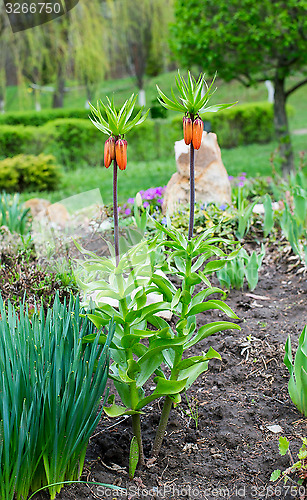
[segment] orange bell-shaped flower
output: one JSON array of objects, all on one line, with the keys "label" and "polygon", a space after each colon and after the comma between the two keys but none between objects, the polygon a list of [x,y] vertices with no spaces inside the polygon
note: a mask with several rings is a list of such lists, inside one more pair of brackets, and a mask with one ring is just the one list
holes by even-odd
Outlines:
[{"label": "orange bell-shaped flower", "polygon": [[115,145],[116,161],[118,166],[120,170],[125,170],[127,165],[127,141],[123,139],[118,139],[120,140],[117,140]]},{"label": "orange bell-shaped flower", "polygon": [[200,148],[202,139],[204,125],[202,120],[200,118],[196,118],[194,122],[193,121],[192,141],[192,143],[194,147],[194,149],[198,150]]},{"label": "orange bell-shaped flower", "polygon": [[191,118],[185,116],[184,118],[183,116],[183,128],[184,138],[185,144],[190,145],[190,144],[192,140],[192,122]]},{"label": "orange bell-shaped flower", "polygon": [[110,165],[112,160],[111,161],[110,150],[110,144],[109,139],[105,141],[104,150],[104,164],[106,168],[109,168]]},{"label": "orange bell-shaped flower", "polygon": [[108,140],[109,142],[109,147],[111,160],[114,160],[116,156],[115,153],[115,140],[113,136],[110,136]]}]

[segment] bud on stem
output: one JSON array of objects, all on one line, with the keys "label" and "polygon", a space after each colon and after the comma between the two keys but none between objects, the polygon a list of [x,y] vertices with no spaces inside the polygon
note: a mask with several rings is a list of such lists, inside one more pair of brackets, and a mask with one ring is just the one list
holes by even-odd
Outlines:
[{"label": "bud on stem", "polygon": [[114,160],[115,158],[115,140],[113,136],[110,136],[108,140],[109,142],[109,147],[111,160]]},{"label": "bud on stem", "polygon": [[203,129],[204,127],[203,122],[200,118],[196,118],[193,124],[192,143],[194,147],[194,149],[198,150],[200,148],[202,139]]},{"label": "bud on stem", "polygon": [[125,170],[127,165],[127,141],[123,139],[120,139],[116,141],[115,147],[116,161],[118,166],[120,170]]},{"label": "bud on stem", "polygon": [[190,144],[192,140],[192,132],[193,126],[192,119],[189,117],[185,117],[187,116],[183,117],[183,128],[184,138],[185,144],[190,145]]},{"label": "bud on stem", "polygon": [[109,168],[110,165],[112,160],[111,161],[110,150],[110,144],[109,139],[105,141],[104,150],[104,164],[106,168]]}]

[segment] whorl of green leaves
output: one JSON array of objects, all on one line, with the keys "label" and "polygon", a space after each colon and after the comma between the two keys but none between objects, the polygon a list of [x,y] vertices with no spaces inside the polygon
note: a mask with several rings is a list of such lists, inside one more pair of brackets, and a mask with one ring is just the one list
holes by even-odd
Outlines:
[{"label": "whorl of green leaves", "polygon": [[[27,498],[29,493],[49,484],[78,478],[82,471],[88,440],[101,415],[98,409],[105,387],[108,371],[108,348],[112,336],[113,326],[111,324],[105,347],[98,346],[98,335],[93,344],[85,346],[81,341],[82,337],[93,332],[93,324],[86,319],[80,319],[80,308],[78,299],[71,299],[68,307],[60,303],[58,297],[45,316],[43,310],[35,311],[30,321],[27,310],[20,309],[20,317],[9,302],[6,308],[0,296],[0,367],[2,374],[0,382],[0,499],[4,500]],[[52,499],[63,485],[59,485],[48,488]]]},{"label": "whorl of green leaves", "polygon": [[[173,100],[169,99],[160,89],[157,84],[157,88],[159,96],[158,99],[161,105],[167,109],[195,115],[200,112],[216,112],[231,106],[236,103],[220,104],[212,106],[206,106],[206,105],[216,89],[212,90],[216,75],[214,77],[209,87],[202,73],[196,82],[195,78],[191,74],[189,70],[188,75],[188,80],[187,82],[183,79],[178,69],[178,77],[175,77],[176,85],[180,95],[179,100],[175,95],[175,94],[172,88],[171,92]],[[205,85],[206,91],[202,97],[202,92]]]},{"label": "whorl of green leaves", "polygon": [[[107,101],[106,106],[101,100],[97,102],[97,109],[89,102],[91,110],[95,118],[90,117],[90,119],[97,129],[108,135],[121,136],[130,131],[131,129],[145,121],[148,115],[149,110],[142,116],[143,107],[132,120],[130,120],[136,101],[137,95],[135,97],[133,93],[130,98],[125,102],[121,109],[117,112],[113,101],[106,97]],[[107,121],[103,117],[100,108],[102,108],[107,117]]]},{"label": "whorl of green leaves", "polygon": [[285,353],[284,362],[290,373],[290,378],[288,386],[289,395],[292,401],[299,411],[307,417],[307,326],[306,324],[299,338],[299,342],[294,361],[294,364],[293,362],[290,337],[288,337],[285,347]]}]

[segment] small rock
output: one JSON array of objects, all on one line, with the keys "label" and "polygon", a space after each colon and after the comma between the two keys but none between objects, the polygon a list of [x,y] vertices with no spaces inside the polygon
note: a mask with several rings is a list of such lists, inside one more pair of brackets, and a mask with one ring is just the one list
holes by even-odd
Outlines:
[{"label": "small rock", "polygon": [[191,453],[193,451],[199,450],[198,449],[198,445],[193,443],[188,442],[188,443],[185,444],[183,448],[183,452],[189,451],[187,452]]},{"label": "small rock", "polygon": [[24,204],[26,208],[30,208],[31,216],[35,217],[41,212],[47,209],[51,204],[48,200],[40,198],[32,198],[28,200],[27,200]]},{"label": "small rock", "polygon": [[271,432],[275,434],[283,432],[282,431],[282,430],[281,426],[277,425],[267,425],[266,428]]},{"label": "small rock", "polygon": [[25,202],[25,207],[30,209],[32,217],[38,220],[46,219],[47,223],[54,223],[60,226],[65,226],[66,221],[70,220],[70,216],[65,206],[60,203],[56,203],[52,204],[47,200],[39,198],[33,198]]}]

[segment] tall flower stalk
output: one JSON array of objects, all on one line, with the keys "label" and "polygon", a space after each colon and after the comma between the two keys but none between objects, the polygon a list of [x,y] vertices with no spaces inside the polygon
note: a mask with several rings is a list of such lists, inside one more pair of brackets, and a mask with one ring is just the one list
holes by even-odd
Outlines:
[{"label": "tall flower stalk", "polygon": [[[212,89],[216,77],[214,77],[209,87],[205,80],[204,75],[200,74],[198,80],[193,77],[189,70],[187,83],[182,77],[179,72],[176,78],[176,85],[179,92],[179,97],[178,99],[171,88],[172,100],[167,97],[157,86],[159,96],[158,99],[162,106],[167,109],[184,113],[183,124],[184,140],[186,144],[190,146],[190,210],[189,231],[188,236],[190,240],[193,236],[195,199],[195,179],[194,156],[194,151],[199,149],[201,145],[204,125],[199,113],[208,112],[215,112],[229,107],[236,103],[219,104],[212,106],[206,106],[210,98],[216,89]],[[207,91],[202,96],[204,87]]]},{"label": "tall flower stalk", "polygon": [[116,265],[119,263],[119,237],[118,214],[118,204],[117,200],[118,194],[118,168],[125,171],[127,164],[127,142],[124,136],[136,126],[144,122],[147,117],[149,110],[142,116],[143,107],[132,120],[131,118],[137,97],[132,94],[119,111],[116,110],[113,100],[112,101],[106,96],[107,102],[105,105],[101,100],[97,102],[97,109],[90,102],[90,106],[93,116],[90,118],[95,127],[105,134],[109,136],[105,142],[104,151],[104,164],[106,168],[109,168],[113,161],[113,209],[114,231],[114,242]]}]

